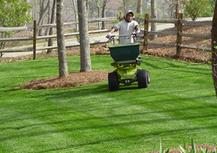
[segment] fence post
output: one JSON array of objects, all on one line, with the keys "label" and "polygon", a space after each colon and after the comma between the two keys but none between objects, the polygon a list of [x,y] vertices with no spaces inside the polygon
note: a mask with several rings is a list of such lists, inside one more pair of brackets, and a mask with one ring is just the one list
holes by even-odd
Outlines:
[{"label": "fence post", "polygon": [[145,14],[144,21],[144,35],[143,39],[144,37],[143,48],[143,53],[145,49],[146,51],[148,48],[148,37],[149,23],[149,14]]},{"label": "fence post", "polygon": [[176,25],[177,33],[176,48],[176,56],[177,58],[180,57],[181,51],[182,38],[183,24],[182,25],[183,14],[181,13],[178,14],[178,19]]},{"label": "fence post", "polygon": [[34,20],[33,27],[33,60],[37,59],[36,58],[36,46],[37,32],[37,25],[36,20]]}]

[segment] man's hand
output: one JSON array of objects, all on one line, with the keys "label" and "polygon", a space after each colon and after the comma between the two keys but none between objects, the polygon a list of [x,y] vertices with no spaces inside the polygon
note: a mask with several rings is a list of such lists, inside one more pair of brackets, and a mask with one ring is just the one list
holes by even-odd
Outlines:
[{"label": "man's hand", "polygon": [[112,33],[111,32],[107,34],[106,37],[107,39],[111,39],[112,37]]},{"label": "man's hand", "polygon": [[134,36],[138,35],[137,34],[135,31],[131,34]]}]

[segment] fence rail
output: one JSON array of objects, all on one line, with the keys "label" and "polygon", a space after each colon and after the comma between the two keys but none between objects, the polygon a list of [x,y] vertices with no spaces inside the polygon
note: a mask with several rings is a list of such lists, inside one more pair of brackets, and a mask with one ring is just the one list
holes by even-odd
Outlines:
[{"label": "fence rail", "polygon": [[162,31],[149,31],[148,33],[151,35],[177,35],[177,32],[175,31],[164,31],[166,32]]},{"label": "fence rail", "polygon": [[[94,34],[106,32],[110,32],[109,31],[108,29],[103,29],[105,30],[99,30],[89,31],[89,34]],[[46,36],[38,36],[37,39],[38,40],[42,39],[55,38],[58,36],[56,35],[50,35]],[[64,34],[65,37],[74,36],[78,36],[79,34],[79,32],[76,32],[72,33],[68,33]]]},{"label": "fence rail", "polygon": [[31,40],[34,38],[32,37],[18,37],[20,38],[17,37],[15,38],[0,38],[0,41],[4,42],[15,41],[26,41]]},{"label": "fence rail", "polygon": [[[115,21],[116,19],[116,17],[110,17],[106,18],[102,18],[92,19],[88,20],[88,23],[98,22],[102,22]],[[41,29],[39,28],[52,27],[56,27],[56,24],[44,24],[42,25],[41,25],[37,28]],[[68,23],[64,23],[63,26],[71,26],[79,23],[77,22],[66,22]]]},{"label": "fence rail", "polygon": [[211,48],[207,47],[196,46],[188,45],[180,45],[182,48],[193,49],[202,51],[206,51],[211,52]]},{"label": "fence rail", "polygon": [[[26,41],[33,40],[33,37],[19,37],[14,38],[0,38],[0,41],[8,42],[9,41]],[[45,36],[37,36],[36,39],[39,40],[44,39],[55,38],[58,36],[56,35],[49,35]],[[103,29],[105,30],[99,30],[89,31],[89,34],[94,34],[106,32],[110,32],[109,31],[108,29]],[[75,36],[79,35],[79,32],[75,32],[71,33],[67,33],[63,35],[66,37],[73,36]]]},{"label": "fence rail", "polygon": [[[23,31],[32,30],[32,36],[24,37],[4,38],[0,38],[0,41],[3,42],[23,41],[32,41],[32,46],[27,46],[14,48],[10,48],[0,49],[0,54],[2,57],[3,53],[13,53],[18,52],[16,53],[23,52],[33,52],[33,59],[37,58],[36,57],[36,52],[38,51],[52,49],[56,49],[57,47],[58,46],[53,46],[37,47],[36,43],[37,43],[38,40],[45,40],[53,38],[55,39],[57,36],[56,34],[52,35],[41,36],[37,36],[37,33],[40,28],[44,28],[47,27],[52,28],[56,26],[56,24],[49,24],[38,26],[36,25],[36,21],[34,21],[33,26],[13,27],[0,27],[0,32],[12,32]],[[116,20],[116,17],[110,17],[108,18],[103,18],[91,19],[88,21],[89,23],[107,21],[112,21]],[[89,34],[93,34],[109,32],[110,30],[105,29],[103,30],[97,30],[89,31]],[[73,32],[71,33],[66,33],[65,32],[64,37],[78,36],[79,34],[79,32]],[[92,45],[97,44],[106,43],[106,41],[96,41],[89,43]],[[69,23],[64,23],[64,26],[70,26],[74,24],[79,24],[76,22],[67,22]],[[69,47],[71,47],[79,46],[79,43],[75,43],[77,44],[70,44],[66,45],[67,49]]]},{"label": "fence rail", "polygon": [[163,20],[155,19],[149,19],[149,22],[152,23],[172,23],[173,24],[177,22],[177,19],[167,19]]},{"label": "fence rail", "polygon": [[20,31],[24,31],[32,28],[30,27],[24,26],[22,27],[0,27],[0,32],[11,32]]},{"label": "fence rail", "polygon": [[[33,48],[35,47],[21,47],[23,48],[19,47],[21,48],[7,48],[0,50],[0,53],[7,53],[24,52],[33,52]],[[45,50],[50,49],[55,49],[58,47],[56,46],[48,46],[46,47],[37,47],[36,50],[37,51]],[[37,40],[52,38],[56,38],[56,35],[52,35],[48,36],[42,36],[36,37],[36,41]],[[89,31],[89,34],[93,34],[100,33],[109,32],[109,30],[105,29],[106,30],[101,30]],[[90,43],[91,45],[98,44],[106,43],[108,41],[95,41]],[[75,36],[80,34],[77,32],[75,33],[68,33],[64,34],[65,37],[70,36]],[[4,41],[11,41],[24,40],[23,38],[18,38],[20,39],[14,38],[16,39],[11,38]],[[66,47],[73,47],[81,45],[78,43],[76,44],[66,45]],[[26,36],[25,40],[29,40],[33,40],[33,37],[29,37],[27,38]],[[33,43],[34,44],[37,42]],[[4,39],[6,39],[5,37]]]},{"label": "fence rail", "polygon": [[[183,44],[183,40],[182,42],[183,37],[186,37],[202,39],[211,39],[211,33],[199,34],[191,34],[183,32],[183,26],[192,26],[190,27],[198,26],[211,25],[212,21],[191,21],[183,20],[182,18],[182,14],[178,15],[179,19],[165,20],[150,19],[148,14],[145,15],[144,24],[144,29],[141,33],[141,38],[142,36],[144,40],[143,43],[143,49],[148,49],[148,45],[156,45],[161,46],[176,47],[176,52],[177,56],[179,56],[182,48],[186,48],[199,50],[206,51],[211,51],[211,48],[198,46],[189,45]],[[18,31],[33,30],[33,32],[32,36],[27,37],[5,38],[0,38],[1,43],[2,42],[25,41],[32,41],[32,46],[29,46],[21,48],[7,48],[0,50],[0,55],[3,53],[26,52],[33,52],[33,58],[35,59],[36,55],[36,51],[43,50],[52,49],[56,49],[57,47],[58,46],[53,46],[37,47],[35,43],[39,40],[44,40],[57,37],[56,35],[38,36],[36,35],[39,28],[50,27],[54,27],[57,25],[53,24],[49,24],[43,25],[39,27],[36,27],[36,21],[34,21],[33,27],[26,27],[28,26],[20,27],[0,27],[0,32],[7,32]],[[152,23],[170,23],[174,24],[175,30],[171,31],[149,31],[149,24]],[[177,37],[173,44],[169,43],[150,41],[148,39],[149,35],[172,35]],[[113,21],[117,19],[113,17],[109,18],[102,18],[89,20],[89,23],[90,22]],[[89,31],[89,34],[94,34],[107,32],[110,31],[106,29],[104,30],[99,30]],[[80,32],[74,32],[72,33],[65,33],[64,36],[67,37],[74,36],[78,36]],[[106,41],[94,41],[96,42],[91,42],[91,45],[95,44],[106,43]],[[72,47],[79,46],[79,42],[75,44],[69,44],[65,46],[67,47]],[[77,22],[70,22],[68,23],[64,23],[64,26],[69,26],[75,24],[77,24]]]},{"label": "fence rail", "polygon": [[[7,48],[0,51],[0,52],[5,53],[13,53],[28,52],[33,52],[33,48],[31,47],[24,47],[20,48]],[[55,45],[53,46],[47,46],[37,47],[36,51],[39,51],[51,49],[57,49],[57,46]],[[107,41],[97,41],[93,42],[90,42],[90,45],[103,44],[109,42]],[[79,46],[81,44],[77,43],[73,43],[75,44],[69,44],[65,46],[66,48],[75,47]]]},{"label": "fence rail", "polygon": [[175,42],[174,44],[169,43],[165,43],[153,41],[148,41],[148,44],[157,46],[166,47],[176,47],[176,46]]},{"label": "fence rail", "polygon": [[[193,21],[183,20],[182,16],[184,15],[180,14],[179,14],[177,19],[162,20],[154,19],[149,19],[149,15],[147,14],[145,15],[144,24],[144,32],[143,30],[144,36],[144,40],[143,47],[146,51],[148,49],[148,45],[154,45],[163,46],[176,47],[176,56],[179,57],[181,52],[181,49],[185,48],[198,50],[207,51],[211,51],[211,46],[210,48],[208,47],[196,46],[183,44],[183,37],[187,37],[201,39],[211,39],[211,33],[199,34],[194,34],[184,33],[183,28],[185,26],[195,27],[198,26],[203,26],[212,25],[212,21],[206,20],[208,21]],[[149,31],[149,23],[170,23],[174,24],[175,30],[176,31]],[[149,35],[172,35],[177,36],[176,41],[173,43],[175,44],[170,44],[163,42],[161,42],[149,41],[148,38]]]},{"label": "fence rail", "polygon": [[185,25],[183,26],[201,26],[212,25],[212,21],[190,21],[184,20],[181,22]]},{"label": "fence rail", "polygon": [[184,38],[185,37],[197,38],[202,39],[211,39],[211,33],[199,34],[191,34],[183,33],[181,34]]}]

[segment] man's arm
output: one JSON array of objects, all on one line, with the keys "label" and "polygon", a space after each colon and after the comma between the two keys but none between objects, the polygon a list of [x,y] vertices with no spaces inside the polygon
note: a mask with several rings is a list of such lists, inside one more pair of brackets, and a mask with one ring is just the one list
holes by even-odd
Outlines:
[{"label": "man's arm", "polygon": [[140,32],[140,28],[138,22],[135,22],[134,32],[137,34],[141,33]]},{"label": "man's arm", "polygon": [[119,30],[114,27],[113,26],[110,32],[111,33],[118,31]]},{"label": "man's arm", "polygon": [[113,35],[111,34],[115,32],[118,31],[119,27],[119,22],[118,24],[113,26],[111,30],[107,35],[106,37],[109,38]]},{"label": "man's arm", "polygon": [[120,26],[120,21],[119,23],[113,26],[110,32],[111,33],[118,31]]}]

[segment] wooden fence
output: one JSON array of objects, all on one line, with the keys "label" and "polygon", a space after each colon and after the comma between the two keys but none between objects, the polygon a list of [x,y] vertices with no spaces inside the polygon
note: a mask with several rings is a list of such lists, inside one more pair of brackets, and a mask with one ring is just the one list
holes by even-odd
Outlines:
[{"label": "wooden fence", "polygon": [[[51,49],[57,49],[57,46],[55,45],[56,46],[37,47],[37,41],[40,40],[45,40],[51,38],[55,38],[57,37],[55,33],[55,35],[37,36],[37,33],[40,29],[45,28],[55,28],[56,26],[56,24],[48,24],[37,27],[36,21],[35,20],[32,27],[0,27],[0,32],[8,32],[25,31],[29,30],[33,31],[33,32],[32,36],[26,37],[5,38],[0,38],[0,42],[4,42],[23,41],[32,41],[32,46],[30,47],[14,48],[9,48],[1,49],[0,51],[0,55],[3,55],[3,53],[25,52],[32,52],[33,54],[33,59],[37,58],[36,57],[36,52],[39,51]],[[89,23],[107,21],[114,21],[117,19],[113,17],[109,18],[105,18],[93,19],[88,21]],[[97,30],[89,31],[89,34],[94,34],[106,32],[109,32],[109,30],[105,29],[103,30]],[[67,37],[74,36],[78,36],[79,34],[79,32],[74,32],[70,33],[65,33],[64,36]],[[64,26],[71,26],[75,24],[79,24],[76,22],[70,22],[68,23],[64,23]],[[79,43],[73,43],[75,44],[66,45],[67,49],[69,47],[71,47],[79,46]],[[90,44],[92,45],[96,44],[105,43],[105,41],[99,41],[93,42]]]},{"label": "wooden fence", "polygon": [[[197,26],[211,25],[212,21],[191,21],[183,20],[183,15],[179,14],[177,19],[165,20],[150,19],[148,14],[145,15],[144,24],[144,34],[143,32],[142,36],[144,39],[143,43],[143,47],[146,51],[148,49],[148,45],[158,45],[163,46],[176,47],[176,57],[180,56],[181,50],[184,48],[200,50],[207,51],[211,51],[211,48],[201,47],[183,44],[183,37],[187,37],[205,39],[211,39],[211,33],[201,34],[191,34],[183,33],[183,27],[186,26],[194,27]],[[35,20],[33,26],[34,27],[13,27],[7,28],[9,27],[0,27],[0,32],[22,31],[30,30],[34,32],[33,33],[32,36],[28,37],[10,38],[0,38],[0,41],[6,42],[21,41],[32,41],[32,46],[28,47],[18,48],[10,48],[2,49],[0,50],[0,54],[6,53],[21,52],[32,52],[33,54],[33,59],[37,58],[36,57],[36,52],[38,51],[52,49],[57,49],[57,46],[55,46],[37,47],[37,41],[40,40],[45,40],[51,38],[56,38],[56,35],[37,36],[37,31],[42,28],[51,27],[53,27],[52,28],[56,26],[55,24],[48,24],[37,27],[36,22]],[[149,31],[149,23],[170,23],[174,24],[174,27],[176,27],[176,31]],[[149,41],[148,36],[150,35],[172,35],[176,36],[176,42],[173,43],[175,44],[169,44],[161,42]],[[89,20],[90,23],[95,22],[109,21],[113,21],[117,19],[113,17],[114,18],[103,18],[91,20]],[[89,34],[93,34],[106,32],[110,31],[106,29],[104,30],[99,30],[89,31]],[[71,33],[65,33],[64,36],[67,37],[74,36],[78,36],[80,32],[73,32]],[[70,25],[79,24],[76,22],[71,22],[69,23],[64,23],[64,26],[72,26]],[[72,47],[79,46],[79,43],[73,43],[75,44],[66,45],[66,47]],[[107,41],[99,41],[101,40],[91,43],[93,44],[97,44],[104,43]]]},{"label": "wooden fence", "polygon": [[[176,47],[176,56],[179,57],[182,49],[184,48],[200,50],[207,51],[211,51],[211,46],[210,48],[206,47],[201,47],[190,45],[183,44],[183,37],[197,38],[204,39],[211,39],[211,32],[203,34],[193,34],[183,33],[183,27],[186,26],[190,27],[203,26],[210,25],[211,27],[212,21],[191,21],[183,20],[183,14],[179,14],[177,19],[168,20],[164,20],[150,19],[148,14],[145,15],[144,24],[144,32],[143,39],[144,37],[143,47],[146,51],[148,49],[148,45],[158,45],[163,46]],[[149,24],[152,23],[172,23],[176,29],[176,31],[159,31],[161,32],[153,31],[149,31]],[[164,35],[175,35],[176,37],[176,42],[173,43],[175,44],[170,44],[163,42],[161,42],[149,41],[148,36],[151,35],[159,35],[157,34]]]}]

